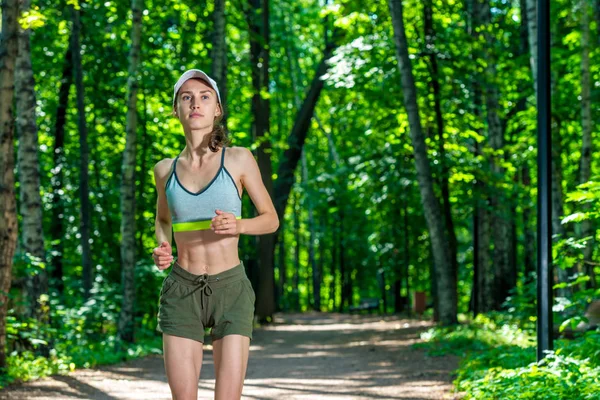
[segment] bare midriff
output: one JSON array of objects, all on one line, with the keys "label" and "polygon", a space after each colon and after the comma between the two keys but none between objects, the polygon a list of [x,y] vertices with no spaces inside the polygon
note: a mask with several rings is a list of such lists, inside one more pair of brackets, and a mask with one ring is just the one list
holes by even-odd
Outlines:
[{"label": "bare midriff", "polygon": [[212,275],[228,270],[240,264],[238,249],[239,235],[225,235],[214,233],[211,229],[200,231],[191,231],[175,232],[174,237],[177,248],[177,256],[175,260],[180,266],[189,272],[198,275],[206,273]]}]

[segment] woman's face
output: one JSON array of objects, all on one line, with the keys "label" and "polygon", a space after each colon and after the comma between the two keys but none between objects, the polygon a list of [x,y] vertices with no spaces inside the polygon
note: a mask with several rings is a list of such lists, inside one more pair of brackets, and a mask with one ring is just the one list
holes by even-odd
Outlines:
[{"label": "woman's face", "polygon": [[218,103],[218,99],[215,91],[203,81],[199,79],[188,79],[182,86],[177,94],[176,107],[175,112],[181,123],[184,127],[194,130],[209,128],[214,124],[215,118],[221,115],[221,109]]}]

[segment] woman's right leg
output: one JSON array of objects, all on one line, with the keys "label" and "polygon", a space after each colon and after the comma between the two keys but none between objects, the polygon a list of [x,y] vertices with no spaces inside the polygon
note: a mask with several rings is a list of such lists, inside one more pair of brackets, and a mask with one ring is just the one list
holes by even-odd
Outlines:
[{"label": "woman's right leg", "polygon": [[195,340],[171,335],[163,333],[163,347],[165,368],[168,381],[173,396],[173,400],[197,400],[198,392],[198,382],[200,375],[202,365],[203,351],[203,343]]}]

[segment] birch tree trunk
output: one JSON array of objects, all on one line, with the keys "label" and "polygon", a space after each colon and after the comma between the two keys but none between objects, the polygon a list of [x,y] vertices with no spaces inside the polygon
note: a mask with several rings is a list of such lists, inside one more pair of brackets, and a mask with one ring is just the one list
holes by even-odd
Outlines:
[{"label": "birch tree trunk", "polygon": [[17,54],[18,30],[17,26],[18,6],[17,0],[2,0],[2,33],[0,39],[0,368],[6,368],[6,319],[8,307],[8,294],[11,285],[13,260],[18,234],[16,204],[14,189],[14,148],[13,115],[14,73]]},{"label": "birch tree trunk", "polygon": [[121,193],[121,210],[122,214],[121,225],[121,258],[123,298],[119,320],[118,334],[121,339],[130,342],[134,342],[134,323],[136,246],[135,245],[135,181],[137,126],[137,112],[138,72],[140,61],[143,0],[132,0],[132,24],[131,39],[132,43],[129,56],[129,66],[127,90],[128,96],[127,104],[126,145],[123,155]]},{"label": "birch tree trunk", "polygon": [[77,103],[78,124],[80,151],[80,180],[79,184],[80,206],[80,228],[82,252],[83,284],[84,294],[84,298],[89,298],[90,291],[92,284],[91,250],[89,242],[91,225],[89,190],[89,152],[87,140],[87,133],[86,118],[84,102],[85,95],[84,91],[81,55],[80,35],[81,29],[79,4],[71,6],[73,20],[72,37],[71,35],[72,45],[73,67],[75,80]]},{"label": "birch tree trunk", "polygon": [[401,73],[405,107],[408,115],[411,139],[414,150],[415,161],[422,202],[430,236],[436,279],[440,322],[447,325],[457,323],[457,283],[453,276],[451,254],[445,221],[441,209],[441,205],[433,190],[433,183],[424,135],[422,131],[417,101],[416,88],[408,52],[408,46],[403,19],[403,8],[401,0],[389,0],[389,6],[392,19],[397,59]]},{"label": "birch tree trunk", "polygon": [[[36,105],[35,90],[35,84],[32,67],[30,44],[30,28],[20,27],[19,32],[15,77],[16,107],[17,111],[16,116],[17,133],[19,141],[18,152],[18,165],[20,189],[20,213],[22,217],[22,241],[24,251],[45,262],[45,253],[42,220],[42,202],[40,192],[40,177],[38,153],[38,134],[35,109]],[[48,293],[48,277],[46,268],[36,268],[36,273],[27,277],[26,284],[29,302],[28,316],[39,320],[43,318],[42,308],[38,304],[42,294]],[[31,0],[22,0],[20,12],[29,12],[31,4]]]}]

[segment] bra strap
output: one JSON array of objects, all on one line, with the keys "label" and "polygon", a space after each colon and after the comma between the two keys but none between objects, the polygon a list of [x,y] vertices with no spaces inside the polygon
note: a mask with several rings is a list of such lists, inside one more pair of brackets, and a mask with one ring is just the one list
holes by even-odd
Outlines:
[{"label": "bra strap", "polygon": [[225,151],[226,147],[224,145],[223,147],[222,154],[221,163],[221,167],[225,166],[224,165],[224,161]]}]

